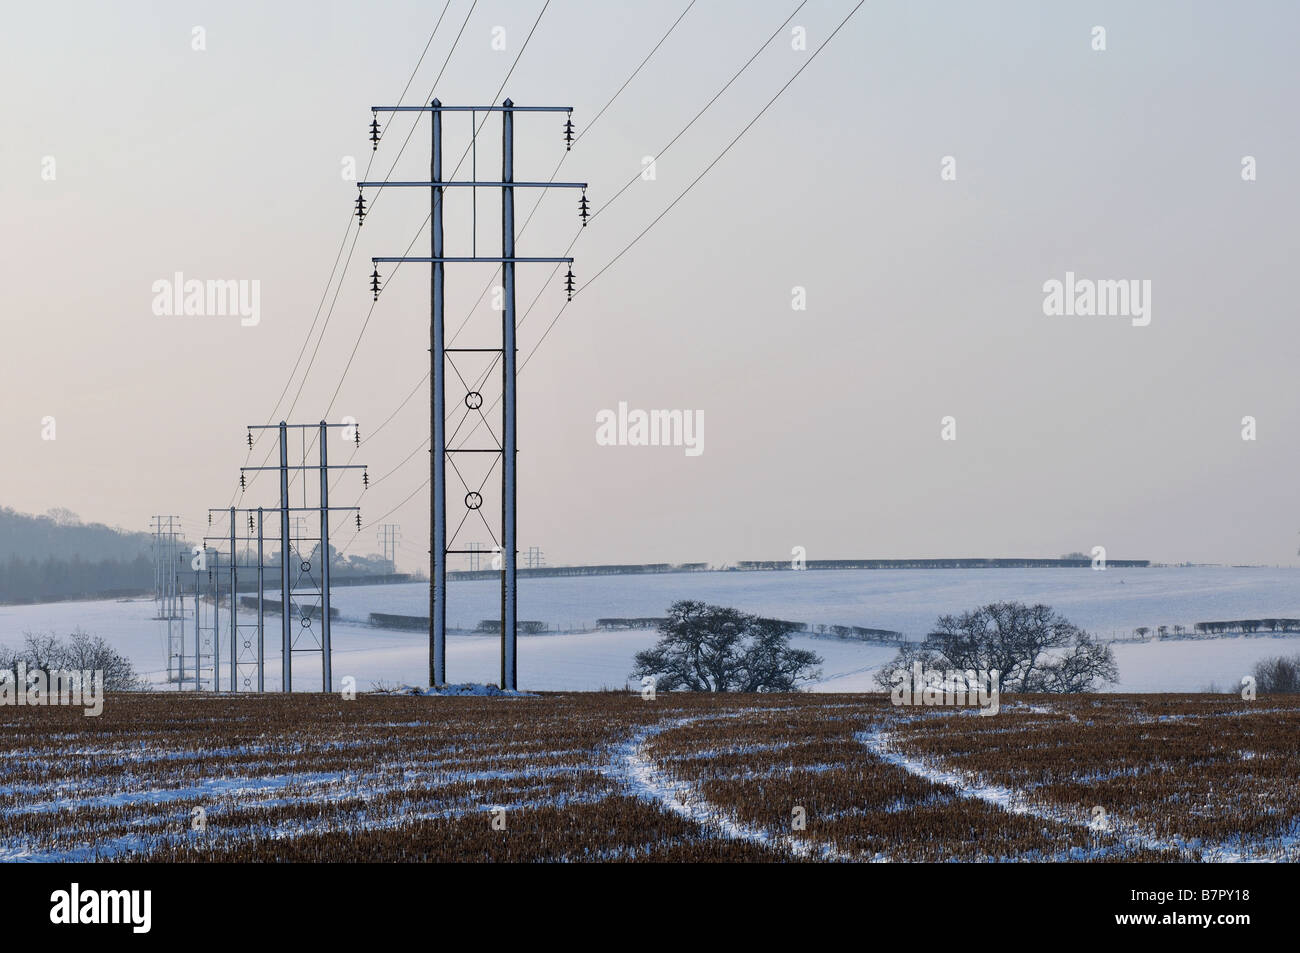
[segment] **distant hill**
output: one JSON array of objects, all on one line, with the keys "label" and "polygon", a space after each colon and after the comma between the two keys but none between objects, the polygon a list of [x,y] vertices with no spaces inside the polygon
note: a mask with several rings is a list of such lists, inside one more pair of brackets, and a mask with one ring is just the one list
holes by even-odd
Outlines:
[{"label": "distant hill", "polygon": [[[151,532],[126,531],[97,523],[82,523],[73,512],[57,509],[40,516],[19,513],[10,508],[0,507],[0,605],[114,597],[152,593],[155,585],[154,538]],[[334,580],[341,585],[367,579],[395,581],[395,565],[376,555],[341,555],[331,546]],[[278,564],[278,550],[264,554],[267,565]],[[181,553],[188,554],[191,544],[183,539],[177,540]],[[307,558],[319,562],[315,552]]]},{"label": "distant hill", "polygon": [[151,591],[154,581],[152,533],[129,532],[96,523],[84,524],[69,510],[56,509],[39,517],[0,507],[0,603],[40,602]]},{"label": "distant hill", "polygon": [[22,559],[70,559],[77,557],[86,562],[105,560],[132,560],[141,555],[151,558],[153,539],[152,534],[145,532],[129,532],[98,523],[82,523],[75,514],[67,510],[55,509],[44,515],[37,516],[19,513],[8,507],[0,507],[0,561],[16,556]]}]

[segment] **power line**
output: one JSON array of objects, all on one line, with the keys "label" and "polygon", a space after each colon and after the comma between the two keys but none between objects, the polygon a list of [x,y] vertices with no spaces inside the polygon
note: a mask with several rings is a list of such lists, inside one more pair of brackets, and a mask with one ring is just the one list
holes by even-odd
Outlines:
[{"label": "power line", "polygon": [[[618,261],[633,247],[689,193],[766,113],[775,102],[794,82],[849,21],[866,0],[860,0],[831,33],[813,52],[805,62],[731,141],[714,160],[709,163],[683,191],[630,242],[575,292],[575,297],[588,287]],[[520,371],[536,351],[554,326],[567,305],[567,300],[520,366]]]},{"label": "power line", "polygon": [[[340,376],[325,412],[326,420],[335,403],[358,350],[362,339],[367,329],[377,303],[372,302],[355,341],[347,362]],[[501,94],[527,48],[544,14],[549,6],[550,0],[546,0],[542,8],[534,22],[525,40],[502,81],[493,100],[499,99]],[[402,257],[405,257],[415,243],[423,233],[425,226],[429,224],[430,217],[426,216],[424,221],[407,247]],[[409,395],[402,402],[403,406],[411,397],[420,390],[424,382],[428,380],[429,374],[426,372]],[[452,178],[454,178],[469,153],[471,147],[466,147],[452,173]],[[392,280],[402,263],[398,262],[392,271],[385,280],[383,288],[387,286],[388,282]],[[487,121],[486,115],[483,120],[474,131],[475,139]],[[396,409],[376,430],[376,432],[388,423],[396,413]],[[461,326],[453,336],[451,340],[453,343],[464,326],[464,321]],[[384,181],[388,181],[396,164],[395,160],[393,167],[391,167]],[[465,25],[468,21],[469,15],[468,13],[465,20],[462,24],[461,33],[463,33]],[[298,395],[301,394],[302,386],[305,382],[305,374],[303,380],[299,387]],[[410,137],[409,132],[407,138],[403,143],[403,150]],[[441,78],[442,73],[440,72],[437,80],[435,80],[435,89],[437,83]],[[373,211],[374,204],[373,200],[369,209]],[[413,123],[411,132],[413,133],[416,124]],[[428,98],[432,98],[433,89],[431,90]],[[416,123],[418,123],[418,118],[421,114],[417,113],[417,118]],[[457,43],[460,38],[459,32],[457,38]],[[349,254],[349,263],[351,258],[351,251]],[[319,339],[316,347],[319,349]],[[470,14],[473,12],[473,7],[471,7]],[[354,456],[357,449],[353,449]],[[324,329],[322,329],[322,338],[324,333]],[[296,405],[297,394],[294,401]],[[368,434],[365,439],[370,439]],[[444,62],[444,70],[446,66],[446,62]],[[554,174],[552,174],[552,181],[554,178]],[[450,60],[450,53],[447,59]],[[355,238],[353,244],[355,248]],[[382,191],[382,185],[379,190]],[[337,290],[335,296],[337,299]],[[535,212],[536,206],[533,207]]]},{"label": "power line", "polygon": [[[812,52],[808,58],[728,144],[692,181],[688,186],[633,239],[575,293],[575,296],[588,287],[627,253],[693,189],[769,110],[774,104],[835,37],[864,4],[866,0],[860,0],[819,46]],[[560,308],[541,336],[531,349],[519,367],[520,373],[540,347],[568,306],[567,300]],[[682,131],[684,133],[717,99],[754,60],[758,56],[757,52],[741,69],[686,126]],[[760,48],[760,53],[805,4],[804,0],[783,24]],[[421,486],[385,516],[389,515],[400,507],[428,484],[427,479]],[[488,408],[489,412],[500,402],[499,398]],[[676,142],[682,133],[678,133],[669,143]],[[601,208],[607,208],[613,198]],[[351,539],[343,548],[351,544]],[[574,240],[581,234],[580,230]],[[571,241],[569,249],[574,245]]]},{"label": "power line", "polygon": [[381,521],[387,518],[407,503],[418,493],[425,489],[430,484],[430,478],[427,478],[418,486],[404,499],[377,519],[364,523],[362,527],[348,542],[343,548],[338,550],[340,553],[346,550],[352,541],[360,532]]},{"label": "power line", "polygon": [[[268,419],[267,424],[272,422],[294,378],[313,333],[320,318],[321,309],[329,292],[330,285],[333,281],[343,249],[347,244],[348,235],[351,230],[353,217],[350,213],[348,222],[326,285],[307,334],[304,339],[294,366],[287,378],[285,385]],[[295,407],[313,363],[338,298],[339,290],[342,286],[349,266],[359,233],[359,224],[357,234],[353,239],[353,243],[342,271],[339,275],[337,287],[319,337],[311,358],[301,380],[293,402]],[[432,44],[450,6],[451,0],[447,0],[431,34],[404,87],[398,102],[402,102],[421,66],[424,58]],[[459,42],[469,18],[472,14],[478,0],[475,0],[462,24],[461,29],[451,47],[435,82],[440,80]],[[417,119],[398,152],[398,159],[414,131],[419,118],[417,113]],[[362,178],[368,175],[374,161],[377,152],[373,150]],[[250,445],[246,458],[246,462],[252,457],[253,445]],[[242,492],[237,491],[231,498],[231,505]],[[254,445],[261,437],[260,431],[253,441]],[[380,142],[387,133],[386,128],[380,135]],[[269,458],[271,450],[262,461],[264,465]],[[392,168],[387,175],[391,176]],[[256,479],[256,471],[252,479]],[[252,480],[247,481],[251,485]]]},{"label": "power line", "polygon": [[[451,0],[447,0],[431,34],[411,74],[398,99],[399,103],[403,101],[429,49],[445,15],[451,4]],[[381,142],[387,130],[382,130],[379,136]]]},{"label": "power line", "polygon": [[[696,0],[691,0],[634,70],[573,141],[575,145],[588,133],[671,35],[695,4]],[[465,317],[454,333],[451,339],[453,343],[468,323],[476,309],[501,272],[498,267],[494,272]],[[549,190],[541,190],[518,234],[522,237]],[[548,181],[553,182],[569,153],[567,149],[561,155]],[[553,278],[558,268],[553,270],[547,281]]]},{"label": "power line", "polygon": [[[857,4],[823,42],[818,46],[804,63],[736,136],[696,177],[677,197],[630,242],[574,293],[574,297],[584,291],[629,251],[693,189],[758,121],[826,46],[865,2],[860,0]],[[541,336],[519,365],[519,373],[524,369],[554,327],[572,299],[564,302]]]},{"label": "power line", "polygon": [[[628,251],[674,207],[685,197],[767,111],[866,1],[861,0],[803,64],[737,135],[682,192],[623,249],[575,292],[573,298],[585,290]],[[693,125],[748,68],[758,56],[799,12],[805,4],[803,0],[786,19],[746,62],[691,120],[656,155],[661,156]],[[521,372],[549,334],[572,299],[563,303],[550,323],[518,367]],[[638,178],[638,174],[598,210],[597,214],[606,209]],[[581,227],[563,254],[567,256],[583,233]],[[541,291],[520,320],[521,325],[540,298]]]},{"label": "power line", "polygon": [[[663,45],[672,34],[680,23],[695,4],[696,0],[691,0],[683,10],[668,28],[642,60],[627,78],[601,108],[592,120],[575,139],[575,144],[583,138],[592,128],[614,102],[642,70],[653,56]],[[483,297],[492,286],[492,282],[496,280],[496,276],[500,273],[499,267],[490,279],[488,283],[484,288],[467,314],[466,318],[460,324],[449,340],[451,344],[455,342],[473,314],[474,310],[482,300]],[[382,423],[374,431],[369,431],[363,439],[363,443],[379,432],[385,426],[390,422],[397,411],[408,402],[419,390],[428,379],[429,376],[427,371],[420,379],[416,386],[401,403],[395,411]],[[537,199],[520,229],[518,234],[521,236],[528,226],[541,203],[544,200],[547,190],[540,190],[540,194]],[[499,97],[505,85],[523,53],[522,47],[506,77],[502,82],[494,99]],[[407,248],[408,251],[423,232],[424,228],[429,223],[429,217],[426,216],[419,229]],[[562,154],[548,181],[554,181],[555,177],[568,154],[568,150]],[[806,2],[806,0],[803,1],[787,19],[778,30],[782,29]],[[667,150],[677,138],[691,126],[689,122],[688,125],[659,153],[661,154]],[[464,160],[465,154],[463,153],[461,158],[453,172],[453,176],[456,174]],[[385,281],[385,287],[392,278],[398,268],[395,268]],[[537,26],[537,22],[535,22],[532,31],[530,31],[528,39],[530,39]],[[691,122],[692,123],[701,116],[704,110],[701,110]],[[481,123],[475,133],[475,134],[483,128]],[[771,40],[770,36],[768,40],[764,44],[764,48]],[[333,397],[336,398],[338,392],[337,388]],[[750,64],[746,63],[741,72]],[[523,47],[527,47],[527,38]],[[345,367],[344,376],[346,376],[347,370]],[[541,14],[539,14],[538,23],[540,20]],[[752,56],[749,62],[754,61]],[[716,101],[717,97],[716,95],[713,101]],[[545,13],[545,6],[542,12]],[[606,202],[606,206],[611,203]],[[399,262],[397,267],[401,267]],[[370,319],[368,314],[367,321]],[[342,382],[340,379],[340,388]],[[709,107],[706,105],[705,110]],[[391,175],[392,169],[389,170]],[[333,399],[330,406],[332,407]],[[552,275],[555,273],[553,269]],[[726,87],[722,89],[725,91]],[[373,202],[371,207],[373,208]]]},{"label": "power line", "polygon": [[[462,23],[459,31],[430,90],[429,94],[425,97],[425,101],[431,99],[443,75],[471,17],[477,5],[477,0],[474,0]],[[422,113],[416,113],[410,129],[385,177],[385,181],[389,180],[401,156],[418,126]],[[370,207],[372,211],[374,206],[383,190],[382,187],[376,191]],[[406,94],[404,89],[402,98],[398,100],[399,105]]]},{"label": "power line", "polygon": [[[806,4],[807,0],[802,0],[787,18],[724,85],[666,145],[655,154],[657,158],[662,157],[716,102],[750,66],[767,47],[784,29]],[[639,173],[633,177],[609,199],[602,204],[591,216],[591,222],[615,201],[633,184],[641,177]],[[810,56],[805,65],[812,61]]]},{"label": "power line", "polygon": [[[601,108],[593,119],[578,136],[576,142],[589,132],[596,122],[608,109],[627,87],[635,77],[639,74],[655,53],[660,49],[694,5],[696,0],[692,0],[688,4],[668,28],[629,76],[620,86],[605,104]],[[794,10],[777,29],[772,35],[768,37],[755,53],[728,82],[687,124],[682,130],[680,130],[658,154],[662,156],[682,136],[725,91],[752,63],[759,53],[769,45],[776,35],[780,33],[790,21],[806,3],[806,0],[802,0]],[[492,285],[500,271],[499,267],[485,286],[465,317],[450,338],[450,342],[454,343],[468,323],[478,305]],[[519,235],[523,234],[544,198],[547,190],[543,189],[537,200],[534,204],[527,218],[519,231]],[[430,376],[427,371],[420,379],[416,386],[400,404],[398,410],[409,401],[411,397],[421,389]],[[423,232],[424,228],[429,223],[429,217],[426,216],[419,229],[407,248],[408,253],[415,242]],[[562,155],[551,175],[549,181],[553,182],[559,170],[568,154],[568,149]],[[375,431],[369,432],[362,442],[367,440],[390,422],[397,411],[395,410]],[[506,78],[502,83],[495,98],[499,98],[500,94],[509,78],[509,74],[513,72],[514,66],[513,64]],[[329,405],[331,409],[343,382],[342,376]],[[528,315],[537,301],[537,297],[535,297],[520,322],[527,318]],[[392,280],[393,276],[400,267],[400,262],[397,267],[387,278],[384,285],[386,288],[387,283]],[[461,159],[456,168],[457,171],[468,152],[468,148],[462,155]],[[483,375],[485,379],[487,375],[495,365],[495,360],[493,363]],[[355,355],[356,347],[360,344],[360,334],[353,350],[353,356]],[[548,278],[548,282],[554,275],[558,269],[558,264]],[[347,367],[345,367],[343,376],[346,376],[347,371],[351,364],[351,356]],[[603,205],[602,210],[610,204],[612,204],[613,199]],[[572,249],[574,242],[570,242],[569,248],[565,253],[567,256],[568,250]],[[522,54],[522,48],[515,61],[516,65],[519,58]],[[620,195],[626,190],[626,186],[617,194]],[[580,229],[576,236],[574,241],[582,233]],[[366,320],[366,324],[368,324],[370,313],[368,313]],[[361,334],[365,332],[365,323],[363,326]],[[536,28],[536,22],[533,28],[534,32]],[[531,38],[532,32],[530,31],[529,38]],[[479,130],[483,127],[480,123]],[[373,311],[373,305],[372,303],[371,314]],[[542,12],[545,13],[545,6]],[[540,22],[540,13],[538,19]],[[619,196],[615,195],[615,199]]]},{"label": "power line", "polygon": [[[372,302],[361,330],[343,372],[340,376],[339,384],[336,387],[333,395],[325,413],[324,417],[328,419],[329,412],[332,408],[342,384],[343,378],[345,377],[359,346],[361,338],[364,334],[374,310],[374,302]],[[446,58],[432,87],[429,95],[426,99],[431,98],[433,90],[441,79],[460,40],[477,4],[477,0],[475,0],[462,23],[461,27]],[[333,303],[332,301],[330,311],[326,319],[325,325],[322,326],[321,334],[317,341],[317,345],[311,360],[299,384],[299,388],[295,395],[294,406],[300,397],[315,358],[329,323],[329,319],[332,315],[333,311]],[[396,156],[392,165],[385,176],[384,182],[389,181],[395,168],[418,125],[420,114],[416,113],[416,118],[411,127]],[[358,223],[358,229],[356,235],[353,240],[353,245],[349,252],[348,259],[345,263],[343,275],[336,290],[334,300],[337,301],[338,294],[341,289],[343,279],[346,275],[347,269],[350,263],[355,246],[360,233],[360,226]],[[371,202],[370,209],[372,211],[380,193],[384,190],[382,186],[377,191],[374,198]],[[419,236],[417,232],[417,235],[408,246],[408,251],[412,247]],[[517,63],[520,55],[522,57],[523,50],[522,48],[514,61]],[[290,410],[290,416],[292,413],[292,406]],[[411,82],[408,81],[408,89]],[[535,30],[536,24],[533,25]]]},{"label": "power line", "polygon": [[[311,326],[300,350],[294,366],[287,378],[285,386],[275,404],[270,417],[274,417],[288,390],[297,371],[308,343],[319,319],[321,309],[327,296],[345,246],[347,242],[347,236],[352,226],[352,216],[349,215],[347,226],[331,269],[330,275],[318,306]],[[403,101],[435,37],[452,0],[447,0],[431,34],[399,97],[399,102]],[[373,150],[367,165],[365,175],[368,175],[376,154]],[[253,442],[260,440],[261,435],[260,431]],[[380,135],[381,140],[388,130],[384,130]],[[331,313],[333,309],[333,303],[331,303]],[[340,286],[343,280],[340,276]],[[338,296],[336,291],[335,300]]]},{"label": "power line", "polygon": [[695,4],[696,0],[691,1],[627,79],[587,125],[575,140],[575,144],[589,131],[638,74],[673,32],[677,26]]},{"label": "power line", "polygon": [[[550,4],[550,0],[546,0],[526,38],[499,87],[497,93],[493,98],[493,102],[499,99],[501,94],[527,48],[542,18]],[[367,327],[374,309],[373,304],[355,342],[351,353],[325,412],[326,420],[334,405]],[[451,173],[453,180],[471,149],[468,145]],[[422,233],[429,220],[427,215],[425,221],[403,254],[403,258]],[[390,281],[400,266],[400,261],[385,281],[385,285]],[[487,115],[475,131],[475,137],[486,123]]]},{"label": "power line", "polygon": [[[372,302],[369,308],[365,319],[354,343],[347,362],[340,376],[325,412],[324,417],[327,420],[330,412],[331,412],[341,390],[341,388],[351,367],[375,309],[376,302]],[[533,25],[529,33],[516,56],[511,66],[502,82],[494,99],[499,98],[501,92],[510,78],[527,48],[529,43],[549,5],[550,0],[546,0]],[[408,245],[402,257],[406,257],[410,250],[423,232],[424,226],[428,224],[429,218],[427,215],[419,230]],[[468,146],[461,157],[452,173],[452,177],[454,178],[469,151]],[[392,280],[400,266],[400,261],[394,268],[385,281],[384,286],[386,287],[387,283]],[[299,388],[298,394],[299,396],[306,379],[305,373]],[[462,24],[461,33],[463,33],[465,24],[468,22],[469,14],[467,14],[465,22]],[[392,167],[389,172],[384,181],[387,182],[392,173]],[[482,125],[481,123],[476,132],[481,131],[482,126],[487,120],[486,116]],[[315,441],[315,437],[313,437],[312,444],[306,449],[311,449]],[[323,339],[325,329],[323,326],[321,336]],[[427,372],[422,380],[427,379],[428,375]],[[371,207],[373,211],[374,202],[372,200]],[[460,34],[457,35],[457,43],[460,38]],[[354,238],[353,247],[355,247],[356,240]],[[317,346],[318,350],[320,341],[318,339]],[[351,251],[349,254],[349,262],[351,258]],[[473,9],[472,6],[470,12],[472,15]],[[429,99],[433,95],[431,91]],[[407,142],[411,136],[408,135]],[[328,319],[327,317],[326,327],[328,324]],[[309,363],[308,371],[311,369]],[[295,404],[297,399],[297,394],[295,398]],[[441,72],[438,77],[441,78]],[[403,149],[406,143],[404,141]],[[345,272],[347,267],[345,263]],[[450,58],[450,52],[448,58]]]}]

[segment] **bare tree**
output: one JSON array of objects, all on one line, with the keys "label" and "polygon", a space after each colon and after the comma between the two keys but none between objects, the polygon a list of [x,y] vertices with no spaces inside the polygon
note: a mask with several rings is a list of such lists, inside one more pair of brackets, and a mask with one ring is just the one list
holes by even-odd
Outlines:
[{"label": "bare tree", "polygon": [[23,662],[29,672],[39,670],[47,673],[62,670],[103,672],[105,690],[120,691],[143,690],[148,684],[138,677],[131,662],[102,637],[90,635],[78,627],[71,633],[66,642],[53,633],[24,633],[24,646],[16,652],[0,645],[0,670],[16,672],[18,662]]},{"label": "bare tree", "polygon": [[104,690],[127,691],[140,690],[148,686],[137,675],[130,661],[102,637],[90,635],[78,627],[70,634],[65,652],[66,667],[80,671],[102,671],[104,675]]},{"label": "bare tree", "polygon": [[799,681],[816,676],[814,669],[823,660],[812,651],[791,648],[789,643],[794,627],[791,623],[769,619],[754,619],[748,629],[752,639],[741,657],[740,691],[748,692],[767,691],[795,691]]},{"label": "bare tree", "polygon": [[1041,604],[1030,606],[1015,601],[989,604],[957,617],[949,615],[938,619],[937,649],[957,668],[1000,672],[1004,690],[1023,690],[1034,681],[1035,671],[1044,660],[1045,653],[1069,646],[1078,636],[1079,630],[1049,607]]},{"label": "bare tree", "polygon": [[1259,692],[1265,694],[1292,693],[1300,692],[1300,655],[1290,656],[1281,656],[1256,662],[1253,672]]},{"label": "bare tree", "polygon": [[896,673],[910,671],[915,663],[921,663],[923,671],[936,668],[952,668],[936,649],[920,643],[904,643],[890,665],[877,671],[873,679],[881,690],[890,692],[897,682]]},{"label": "bare tree", "polygon": [[1110,647],[1097,643],[1086,633],[1080,632],[1072,647],[1064,654],[1053,658],[1039,668],[1035,675],[1034,681],[1026,686],[1027,691],[1055,693],[1078,693],[1090,691],[1099,682],[1113,683],[1118,681],[1119,672]]},{"label": "bare tree", "polygon": [[654,677],[657,689],[714,692],[745,691],[793,691],[799,682],[819,675],[813,667],[822,661],[814,652],[789,648],[790,629],[787,623],[759,618],[733,609],[684,599],[673,604],[659,626],[660,640],[653,648],[637,653],[632,678]]},{"label": "bare tree", "polygon": [[[1100,644],[1047,605],[1004,602],[989,604],[958,616],[946,615],[939,618],[936,630],[923,648],[904,647],[888,669],[890,673],[901,666],[911,666],[914,661],[962,671],[999,672],[1003,691],[1043,692],[1088,691],[1099,681],[1115,682],[1119,676],[1111,648]],[[877,684],[888,685],[887,672],[877,676]]]},{"label": "bare tree", "polygon": [[29,670],[49,671],[68,667],[65,663],[67,656],[66,648],[54,633],[33,633],[28,631],[24,633],[24,647],[16,661],[24,661]]}]

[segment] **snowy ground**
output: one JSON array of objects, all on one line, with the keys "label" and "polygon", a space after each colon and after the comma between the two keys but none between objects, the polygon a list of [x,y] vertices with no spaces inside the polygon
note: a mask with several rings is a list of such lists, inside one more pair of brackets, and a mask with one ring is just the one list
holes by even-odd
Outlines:
[{"label": "snowy ground", "polygon": [[[856,625],[900,631],[917,640],[933,629],[936,617],[1000,600],[1047,603],[1101,638],[1128,637],[1136,626],[1185,625],[1204,620],[1270,617],[1300,617],[1300,570],[1211,568],[1090,570],[1053,568],[1017,570],[878,570],[679,573],[655,575],[521,579],[519,583],[519,618],[536,619],[561,628],[589,628],[602,616],[662,616],[673,601],[689,598],[807,623]],[[425,583],[337,590],[333,601],[343,614],[364,622],[371,611],[425,616],[428,612],[428,589]],[[500,586],[495,581],[451,582],[448,604],[448,625],[472,629],[480,620],[499,616]]]},{"label": "snowy ground", "polygon": [[115,860],[236,862],[555,861],[958,861],[1294,861],[1300,857],[1300,801],[1295,794],[1297,702],[1187,696],[1034,699],[1007,704],[995,719],[964,709],[903,709],[882,696],[662,694],[652,701],[627,693],[556,693],[541,697],[429,698],[404,695],[312,696],[140,693],[115,696],[113,716],[101,722],[55,708],[10,709],[2,716],[8,745],[0,794],[0,862]]},{"label": "snowy ground", "polygon": [[[713,573],[521,580],[520,616],[558,626],[590,626],[598,617],[661,615],[674,599],[694,598],[802,622],[893,628],[919,639],[942,612],[957,612],[994,600],[1044,601],[1099,636],[1124,635],[1139,625],[1189,625],[1200,620],[1300,615],[1300,571],[1259,569],[1158,569],[1105,571],[1048,569],[1040,570],[915,570]],[[345,619],[333,627],[335,681],[351,674],[363,690],[375,682],[422,684],[427,678],[427,637],[422,633],[381,630],[363,624],[369,613],[426,614],[427,586],[412,584],[339,589],[333,600]],[[1115,690],[1135,692],[1201,691],[1214,682],[1221,688],[1234,687],[1260,658],[1300,652],[1300,638],[1289,636],[1115,645],[1122,680]],[[24,631],[52,631],[66,635],[75,625],[106,638],[125,652],[140,671],[161,684],[164,680],[165,630],[149,600],[0,607],[0,643],[17,645]],[[528,690],[589,690],[626,685],[634,654],[656,640],[651,631],[520,637],[518,666],[521,688]],[[893,648],[801,635],[795,644],[817,651],[825,660],[817,691],[873,691],[872,674],[894,656]],[[456,682],[495,682],[499,677],[499,639],[488,636],[450,636],[448,642],[448,676]],[[470,627],[497,611],[500,588],[493,582],[455,582],[450,585],[449,624]],[[278,688],[278,617],[270,616],[268,628],[267,688]],[[305,689],[319,686],[319,665],[300,655],[295,658],[295,685]]]}]

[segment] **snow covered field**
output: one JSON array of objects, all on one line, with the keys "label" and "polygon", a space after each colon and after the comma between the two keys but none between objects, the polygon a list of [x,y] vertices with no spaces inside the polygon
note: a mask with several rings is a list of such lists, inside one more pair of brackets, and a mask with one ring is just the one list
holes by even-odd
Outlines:
[{"label": "snow covered field", "polygon": [[617,692],[481,698],[364,694],[350,700],[336,695],[122,693],[98,719],[63,706],[0,710],[6,745],[0,791],[0,862],[141,859],[166,862],[717,861],[1052,861],[1193,862],[1294,861],[1300,857],[1300,754],[1294,742],[1300,711],[1295,695],[1256,702],[1229,696],[1062,696],[1010,702],[991,718],[972,709],[893,706],[885,695],[724,695],[673,692],[653,699]]},{"label": "snow covered field", "polygon": [[[802,622],[857,625],[898,630],[915,639],[929,631],[938,615],[1004,599],[1047,603],[1098,636],[1126,635],[1136,626],[1191,625],[1200,620],[1300,616],[1300,569],[1186,569],[1114,570],[910,570],[708,573],[520,580],[520,617],[563,627],[590,626],[600,616],[660,616],[674,599],[691,598]],[[422,584],[337,589],[334,600],[344,619],[333,626],[335,679],[351,674],[363,690],[376,681],[423,683],[427,676],[427,638],[423,633],[382,630],[364,624],[370,612],[421,615],[427,613],[428,589]],[[1263,637],[1115,645],[1121,676],[1117,691],[1200,691],[1215,682],[1221,689],[1235,684],[1260,658],[1300,652],[1300,637]],[[0,643],[17,645],[25,631],[54,631],[64,636],[76,626],[105,637],[127,654],[139,670],[161,685],[164,677],[164,624],[153,620],[154,603],[140,600],[0,607]],[[523,637],[519,640],[519,686],[531,690],[587,690],[625,686],[635,653],[656,641],[651,630]],[[873,690],[872,673],[894,656],[893,648],[801,635],[795,644],[817,651],[825,660],[817,691]],[[450,636],[447,673],[453,681],[493,682],[499,675],[499,640],[490,636]],[[467,628],[496,614],[500,587],[491,581],[450,583],[449,624]],[[304,689],[318,685],[319,669],[305,656],[295,658],[295,684]],[[278,687],[278,640],[268,633],[267,687]],[[278,634],[278,616],[269,616],[268,628]]]},{"label": "snow covered field", "polygon": [[[1000,600],[1047,603],[1099,637],[1128,636],[1136,626],[1189,625],[1197,621],[1275,616],[1300,617],[1300,569],[1203,568],[1093,570],[1089,569],[877,570],[682,573],[655,575],[520,579],[519,616],[566,628],[589,627],[600,616],[661,616],[674,600],[691,598],[800,622],[855,625],[901,631],[917,640],[932,629],[937,616]],[[428,615],[428,588],[424,584],[337,590],[333,601],[343,614],[365,622],[369,612]],[[499,614],[500,585],[491,581],[450,583],[448,625],[467,628]]]}]

